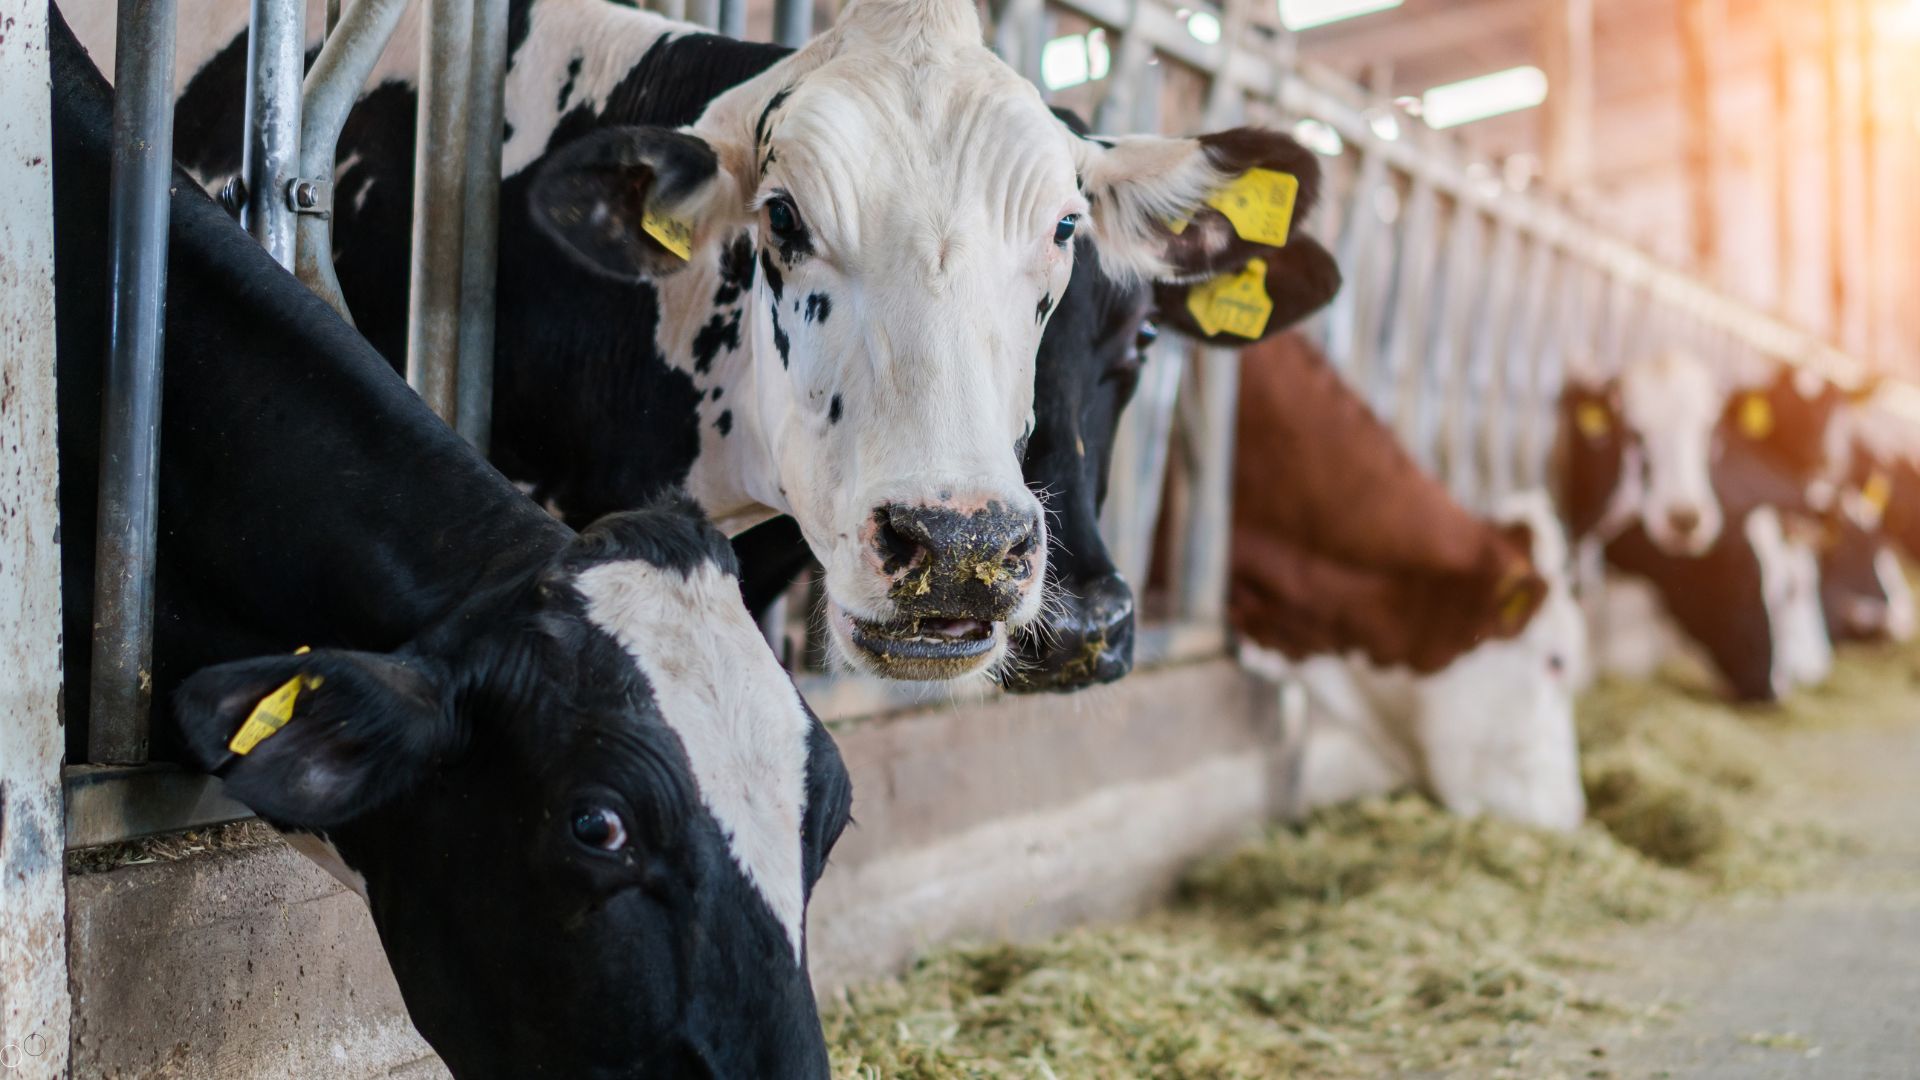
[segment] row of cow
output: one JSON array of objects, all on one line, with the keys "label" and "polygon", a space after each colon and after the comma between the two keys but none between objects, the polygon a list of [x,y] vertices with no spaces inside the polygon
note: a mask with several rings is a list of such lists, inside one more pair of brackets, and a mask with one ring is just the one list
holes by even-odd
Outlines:
[{"label": "row of cow", "polygon": [[[1489,523],[1453,504],[1303,338],[1279,333],[1332,298],[1340,275],[1326,250],[1291,226],[1318,198],[1315,157],[1281,134],[1245,129],[1192,138],[1093,137],[983,48],[974,5],[953,0],[854,0],[833,29],[799,51],[728,40],[603,0],[512,0],[491,463],[442,426],[402,383],[419,26],[410,13],[348,124],[335,179],[334,256],[352,327],[285,274],[203,194],[239,171],[247,5],[231,0],[197,10],[181,35],[163,442],[156,698],[172,702],[156,748],[199,764],[367,899],[414,1021],[457,1076],[826,1076],[826,1057],[806,971],[805,906],[852,805],[846,768],[751,621],[810,562],[821,564],[835,651],[854,667],[893,678],[942,679],[993,672],[1012,690],[1068,690],[1121,677],[1131,665],[1133,602],[1096,529],[1117,427],[1159,324],[1211,344],[1267,339],[1245,355],[1235,490],[1233,620],[1248,645],[1310,690],[1318,718],[1304,788],[1314,799],[1416,781],[1451,807],[1570,828],[1582,816],[1570,708],[1587,666],[1565,535],[1604,540],[1615,563],[1662,581],[1679,615],[1698,562],[1736,520],[1742,559],[1767,569],[1801,510],[1745,493],[1747,450],[1656,411],[1681,400],[1629,374],[1570,402],[1565,521],[1542,495],[1517,496]],[[54,12],[62,513],[70,536],[93,532],[111,90]],[[84,687],[93,567],[81,545],[65,552],[68,679]],[[1838,413],[1821,401],[1777,404],[1769,455]],[[73,3],[78,38],[110,67],[113,4]],[[1756,594],[1771,626],[1781,570],[1755,569]],[[1261,313],[1251,328],[1218,307],[1224,294]],[[1784,653],[1765,631],[1768,689]],[[1826,452],[1793,477],[1832,471]],[[77,733],[86,694],[68,693]]]},{"label": "row of cow", "polygon": [[[1114,432],[1157,318],[1206,339],[1188,292],[1260,267],[1253,293],[1275,331],[1323,305],[1340,283],[1329,253],[1286,226],[1317,198],[1314,156],[1283,135],[1249,129],[1190,139],[1088,136],[983,47],[974,5],[953,0],[856,0],[832,30],[797,52],[736,42],[598,0],[517,0],[511,5],[492,462],[482,458],[430,414],[400,379],[418,28],[411,14],[348,123],[335,182],[334,256],[353,326],[282,271],[203,192],[238,166],[246,4],[207,5],[182,26],[161,445],[156,754],[193,761],[367,899],[413,1021],[457,1076],[826,1076],[829,1066],[806,969],[806,901],[850,815],[851,785],[832,741],[773,658],[742,599],[772,597],[807,556],[823,563],[836,647],[856,667],[920,680],[1017,669],[1016,688],[1062,689],[1119,676],[1130,663],[1131,597],[1104,554],[1095,523]],[[112,4],[82,3],[52,18],[62,509],[69,536],[93,532],[111,114]],[[71,730],[84,730],[93,565],[84,544],[63,553]],[[1250,174],[1290,186],[1280,231],[1237,222],[1209,202]]]},{"label": "row of cow", "polygon": [[1542,491],[1510,496],[1491,521],[1472,518],[1418,467],[1307,342],[1289,335],[1246,352],[1236,481],[1232,615],[1248,667],[1301,688],[1303,754],[1295,805],[1303,808],[1414,784],[1462,814],[1491,813],[1536,825],[1571,829],[1584,816],[1573,701],[1595,670],[1642,678],[1686,653],[1699,659],[1733,701],[1769,702],[1828,677],[1836,641],[1906,641],[1915,631],[1915,605],[1900,557],[1920,558],[1920,533],[1910,501],[1920,494],[1920,432],[1896,404],[1902,388],[1877,381],[1848,393],[1800,367],[1716,369],[1680,349],[1632,358],[1608,376],[1575,371],[1563,390],[1553,469],[1558,511]]}]

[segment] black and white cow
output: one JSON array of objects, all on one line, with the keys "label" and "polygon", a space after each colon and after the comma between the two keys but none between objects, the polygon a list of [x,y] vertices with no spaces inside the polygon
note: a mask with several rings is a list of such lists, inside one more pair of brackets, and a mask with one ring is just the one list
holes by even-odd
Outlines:
[{"label": "black and white cow", "polygon": [[[806,969],[806,899],[848,817],[850,783],[833,743],[770,654],[740,603],[729,546],[692,506],[675,502],[606,518],[578,536],[529,501],[428,411],[379,355],[181,176],[172,201],[154,678],[157,756],[194,761],[224,777],[228,792],[295,837],[365,895],[413,1020],[458,1077],[822,1077],[829,1066]],[[67,537],[93,535],[104,327],[110,93],[55,13],[53,33],[61,507]],[[64,547],[68,731],[85,738],[93,557],[86,541]]]},{"label": "black and white cow", "polygon": [[[1119,278],[1101,264],[1097,242],[1085,242],[1075,249],[1075,271],[1043,334],[1036,362],[1035,425],[1022,462],[1028,484],[1047,496],[1051,598],[1044,622],[1014,637],[1011,661],[1000,673],[1002,685],[1013,692],[1063,692],[1117,680],[1131,670],[1134,629],[1134,592],[1116,568],[1099,528],[1119,422],[1162,327],[1205,344],[1240,347],[1282,331],[1318,306],[1338,285],[1338,275],[1316,282],[1268,319],[1258,339],[1207,330],[1198,324],[1187,301],[1194,283]],[[749,609],[762,612],[812,560],[792,519],[780,518],[735,537]],[[1086,130],[1078,116],[1056,110],[1075,131]],[[1303,217],[1311,207],[1303,200],[1295,212]]]},{"label": "black and white cow", "polygon": [[[842,655],[866,670],[901,678],[948,678],[993,667],[1009,635],[1041,614],[1046,522],[1018,467],[1033,426],[1034,354],[1070,276],[1074,236],[1095,238],[1115,274],[1195,279],[1264,258],[1277,308],[1338,281],[1326,250],[1301,236],[1279,249],[1240,240],[1206,200],[1255,165],[1297,175],[1310,203],[1312,156],[1283,135],[1243,130],[1191,138],[1079,139],[1048,112],[1037,91],[983,47],[975,6],[963,0],[854,0],[834,28],[794,54],[732,41],[601,0],[514,0],[511,11],[496,372],[495,460],[575,521],[631,505],[679,483],[730,533],[789,513],[824,566],[832,633]],[[408,228],[417,25],[410,14],[343,138],[335,201],[339,275],[357,320],[388,357],[398,356]],[[180,150],[203,181],[217,182],[238,168],[243,4],[229,0],[182,52]],[[645,229],[649,215],[690,228],[689,258],[681,259]],[[94,41],[104,42],[111,3],[92,0]]]}]

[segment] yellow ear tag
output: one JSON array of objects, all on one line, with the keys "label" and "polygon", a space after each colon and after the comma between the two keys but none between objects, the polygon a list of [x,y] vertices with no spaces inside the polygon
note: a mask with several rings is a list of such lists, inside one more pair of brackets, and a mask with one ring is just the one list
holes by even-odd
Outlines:
[{"label": "yellow ear tag", "polygon": [[1263,259],[1253,258],[1238,273],[1220,275],[1188,288],[1187,306],[1199,327],[1209,337],[1225,332],[1250,340],[1257,340],[1264,334],[1274,306],[1265,288],[1267,266]]},{"label": "yellow ear tag", "polygon": [[1886,474],[1877,470],[1870,475],[1861,488],[1861,498],[1867,503],[1872,506],[1878,515],[1884,515],[1891,498],[1891,483]]},{"label": "yellow ear tag", "polygon": [[642,225],[643,231],[683,261],[690,260],[692,230],[688,223],[647,210],[643,214]]},{"label": "yellow ear tag", "polygon": [[1207,204],[1226,216],[1240,237],[1250,242],[1273,247],[1283,247],[1287,242],[1299,191],[1299,180],[1295,175],[1262,168],[1252,168],[1207,199]]},{"label": "yellow ear tag", "polygon": [[1742,401],[1737,418],[1739,428],[1746,437],[1752,440],[1766,439],[1773,432],[1774,418],[1770,403],[1760,394],[1747,394]]},{"label": "yellow ear tag", "polygon": [[1606,436],[1611,430],[1611,418],[1606,407],[1598,402],[1592,401],[1585,401],[1578,404],[1575,409],[1575,420],[1577,429],[1589,440],[1597,440]]},{"label": "yellow ear tag", "polygon": [[229,750],[243,756],[247,755],[261,742],[279,732],[290,720],[299,693],[305,684],[304,676],[295,676],[261,700],[229,743]]}]

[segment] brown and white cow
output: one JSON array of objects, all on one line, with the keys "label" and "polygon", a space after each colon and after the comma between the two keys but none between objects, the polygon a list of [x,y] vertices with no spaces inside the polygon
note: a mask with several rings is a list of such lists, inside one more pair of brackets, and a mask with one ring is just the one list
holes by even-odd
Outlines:
[{"label": "brown and white cow", "polygon": [[1413,461],[1394,437],[1306,339],[1290,334],[1243,353],[1232,550],[1231,616],[1247,666],[1301,687],[1306,701],[1299,808],[1415,783],[1460,814],[1490,813],[1546,827],[1573,828],[1584,815],[1572,718],[1572,697],[1585,669],[1585,630],[1567,586],[1565,536],[1544,494],[1514,498],[1497,525],[1471,516]]}]

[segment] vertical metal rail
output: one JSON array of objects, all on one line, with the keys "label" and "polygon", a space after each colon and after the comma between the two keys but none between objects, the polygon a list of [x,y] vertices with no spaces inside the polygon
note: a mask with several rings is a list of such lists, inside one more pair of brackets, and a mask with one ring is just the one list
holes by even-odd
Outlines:
[{"label": "vertical metal rail", "polygon": [[796,48],[806,43],[813,35],[813,9],[812,0],[775,0],[774,11],[774,38],[777,43]]},{"label": "vertical metal rail", "polygon": [[330,33],[303,85],[298,183],[325,185],[315,188],[315,205],[296,217],[297,253],[295,269],[300,280],[351,321],[332,263],[331,191],[339,137],[351,109],[407,9],[410,0],[356,0]]},{"label": "vertical metal rail", "polygon": [[292,185],[298,168],[305,15],[305,0],[252,0],[247,52],[246,91],[242,174],[249,194],[242,213],[242,223],[276,261],[290,270],[294,268],[297,244]]},{"label": "vertical metal rail", "polygon": [[467,182],[470,87],[475,0],[422,0],[423,35],[417,123],[406,379],[441,419],[457,423],[457,379],[463,274],[452,270],[461,266],[464,237],[464,199]]},{"label": "vertical metal rail", "polygon": [[747,0],[719,0],[717,29],[719,34],[738,39],[746,37]]},{"label": "vertical metal rail", "polygon": [[151,667],[157,521],[157,487],[173,124],[172,93],[176,12],[172,0],[119,0],[109,218],[109,341],[104,380],[88,755],[96,765],[145,762],[152,688]]},{"label": "vertical metal rail", "polygon": [[484,453],[490,444],[494,358],[499,200],[502,168],[503,114],[509,0],[476,0],[469,92],[468,154],[464,189],[464,239],[461,252],[461,318],[459,327],[456,430]]}]

